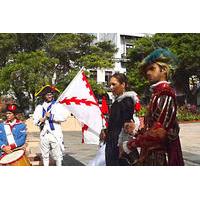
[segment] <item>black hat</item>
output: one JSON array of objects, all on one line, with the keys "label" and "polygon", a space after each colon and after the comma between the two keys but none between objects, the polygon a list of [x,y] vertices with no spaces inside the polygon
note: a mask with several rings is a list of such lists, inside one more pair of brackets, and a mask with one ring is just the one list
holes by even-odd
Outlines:
[{"label": "black hat", "polygon": [[43,86],[36,94],[35,92],[35,96],[44,96],[48,93],[54,93],[59,92],[57,93],[61,92],[54,86],[46,85],[47,86]]}]

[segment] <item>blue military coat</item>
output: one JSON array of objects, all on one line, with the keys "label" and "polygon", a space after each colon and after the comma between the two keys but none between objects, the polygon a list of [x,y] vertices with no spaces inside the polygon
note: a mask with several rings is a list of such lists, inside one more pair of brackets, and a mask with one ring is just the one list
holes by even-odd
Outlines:
[{"label": "blue military coat", "polygon": [[[26,133],[26,125],[20,121],[18,119],[16,122],[11,128],[13,136],[16,146],[17,147],[19,147],[25,144],[27,134]],[[9,145],[8,142],[6,134],[4,127],[4,125],[7,123],[0,123],[0,156],[1,156],[3,152],[1,148],[5,145],[5,146]]]}]

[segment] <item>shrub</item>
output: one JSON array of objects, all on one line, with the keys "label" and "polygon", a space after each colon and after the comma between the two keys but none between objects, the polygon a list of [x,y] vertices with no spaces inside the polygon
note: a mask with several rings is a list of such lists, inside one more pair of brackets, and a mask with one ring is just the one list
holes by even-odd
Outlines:
[{"label": "shrub", "polygon": [[[195,105],[191,105],[189,104],[185,106],[178,107],[177,114],[177,119],[180,121],[185,121],[200,120],[200,113]],[[139,117],[144,117],[147,113],[147,106],[142,106],[141,109],[138,114]]]},{"label": "shrub", "polygon": [[191,105],[189,104],[178,108],[177,115],[178,120],[181,121],[185,121],[200,120],[200,112],[199,114],[197,107],[195,105]]}]

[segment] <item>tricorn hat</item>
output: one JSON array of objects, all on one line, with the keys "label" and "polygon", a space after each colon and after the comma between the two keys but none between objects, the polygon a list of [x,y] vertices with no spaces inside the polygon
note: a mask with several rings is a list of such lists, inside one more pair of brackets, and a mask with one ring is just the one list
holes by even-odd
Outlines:
[{"label": "tricorn hat", "polygon": [[43,86],[36,94],[35,92],[35,96],[43,96],[47,94],[48,93],[54,93],[59,92],[57,93],[61,92],[54,86],[46,85],[47,86]]},{"label": "tricorn hat", "polygon": [[175,62],[176,64],[177,60],[174,54],[170,51],[166,49],[162,48],[159,48],[155,50],[142,60],[142,61],[139,66],[140,67],[140,71],[144,73],[145,70],[147,66],[151,65],[152,64],[157,62],[161,62],[164,63],[169,64],[171,70],[172,69],[175,67]]}]

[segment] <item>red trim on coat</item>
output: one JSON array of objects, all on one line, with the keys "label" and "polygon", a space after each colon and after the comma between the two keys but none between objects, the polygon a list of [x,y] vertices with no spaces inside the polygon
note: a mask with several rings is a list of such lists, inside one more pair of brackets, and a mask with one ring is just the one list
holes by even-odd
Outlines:
[{"label": "red trim on coat", "polygon": [[16,148],[17,147],[14,143],[10,145],[11,149],[12,150]]}]

